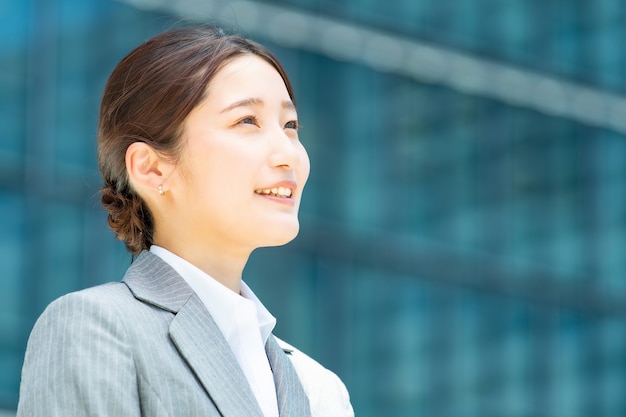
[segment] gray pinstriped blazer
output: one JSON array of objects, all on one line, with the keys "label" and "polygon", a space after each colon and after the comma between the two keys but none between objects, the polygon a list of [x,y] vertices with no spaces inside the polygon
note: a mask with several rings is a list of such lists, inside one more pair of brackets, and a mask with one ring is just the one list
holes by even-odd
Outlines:
[{"label": "gray pinstriped blazer", "polygon": [[[129,268],[122,283],[111,283],[66,295],[53,302],[40,317],[30,336],[22,374],[18,416],[55,416],[62,417],[85,416],[119,417],[126,416],[182,416],[262,417],[261,411],[231,349],[203,304],[182,278],[166,263],[150,252],[143,252]],[[265,347],[275,379],[280,417],[306,417],[311,415],[309,402],[291,362],[271,335]]]}]

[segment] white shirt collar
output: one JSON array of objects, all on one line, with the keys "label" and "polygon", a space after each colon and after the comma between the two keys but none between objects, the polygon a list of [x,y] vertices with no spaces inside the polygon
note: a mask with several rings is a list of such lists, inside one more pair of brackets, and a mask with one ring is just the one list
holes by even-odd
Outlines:
[{"label": "white shirt collar", "polygon": [[237,316],[250,309],[250,303],[256,311],[256,320],[264,345],[275,326],[277,320],[265,307],[248,286],[242,280],[240,296],[186,260],[159,246],[152,245],[149,251],[160,257],[179,273],[201,300],[224,335],[229,343],[238,334],[237,323]]}]

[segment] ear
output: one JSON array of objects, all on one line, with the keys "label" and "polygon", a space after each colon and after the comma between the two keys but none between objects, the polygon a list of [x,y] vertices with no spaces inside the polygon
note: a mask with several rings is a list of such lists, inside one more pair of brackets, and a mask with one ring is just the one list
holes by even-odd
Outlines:
[{"label": "ear", "polygon": [[159,185],[164,192],[166,189],[166,178],[163,173],[167,172],[170,164],[161,157],[152,147],[145,143],[141,142],[134,142],[128,148],[126,152],[125,162],[131,185],[139,192],[159,192]]}]

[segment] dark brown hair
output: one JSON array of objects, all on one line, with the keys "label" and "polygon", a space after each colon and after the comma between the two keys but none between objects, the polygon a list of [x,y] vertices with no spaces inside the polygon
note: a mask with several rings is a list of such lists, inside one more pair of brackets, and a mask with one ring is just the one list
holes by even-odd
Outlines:
[{"label": "dark brown hair", "polygon": [[162,154],[176,161],[181,157],[183,124],[189,114],[208,94],[207,87],[214,76],[227,61],[242,54],[254,54],[264,59],[276,69],[283,79],[291,99],[295,103],[292,87],[283,68],[271,52],[257,43],[236,35],[227,35],[217,26],[196,26],[172,29],[149,40],[132,51],[117,65],[107,82],[101,103],[98,133],[98,150],[99,168],[104,180],[101,201],[108,213],[108,223],[118,239],[125,242],[127,250],[135,256],[152,244],[154,227],[152,215],[146,204],[130,185],[124,157],[128,148],[134,142],[144,142]]}]

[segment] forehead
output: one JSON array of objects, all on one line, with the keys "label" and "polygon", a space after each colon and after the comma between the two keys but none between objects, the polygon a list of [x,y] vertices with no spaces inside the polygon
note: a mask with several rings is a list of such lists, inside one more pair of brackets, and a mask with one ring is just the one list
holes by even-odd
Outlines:
[{"label": "forehead", "polygon": [[263,58],[253,54],[244,54],[235,57],[227,61],[216,73],[207,87],[207,97],[237,94],[268,94],[273,95],[277,94],[289,96],[285,83],[277,69]]}]

